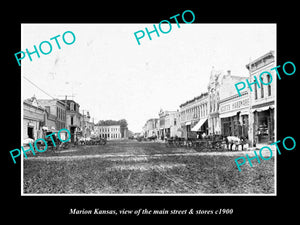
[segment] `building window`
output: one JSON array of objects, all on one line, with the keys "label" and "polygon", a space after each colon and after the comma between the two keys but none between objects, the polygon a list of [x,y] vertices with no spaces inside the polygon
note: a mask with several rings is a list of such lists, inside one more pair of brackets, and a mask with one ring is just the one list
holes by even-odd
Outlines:
[{"label": "building window", "polygon": [[[268,96],[271,96],[271,84],[269,84],[268,87]],[[270,79],[271,79],[269,74],[268,76],[267,74],[268,83],[270,83]]]},{"label": "building window", "polygon": [[71,118],[71,125],[73,125],[73,115]]},{"label": "building window", "polygon": [[70,110],[73,111],[74,111],[74,103],[72,101],[70,104]]},{"label": "building window", "polygon": [[[264,87],[263,86],[265,85],[261,84],[261,98],[264,98]],[[263,77],[262,80],[263,82]]]},{"label": "building window", "polygon": [[255,99],[257,99],[257,84],[254,85],[255,91]]}]

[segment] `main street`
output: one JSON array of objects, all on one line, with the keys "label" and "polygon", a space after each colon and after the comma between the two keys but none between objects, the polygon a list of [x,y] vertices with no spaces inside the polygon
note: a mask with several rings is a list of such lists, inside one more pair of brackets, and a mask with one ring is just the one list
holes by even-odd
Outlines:
[{"label": "main street", "polygon": [[234,159],[247,153],[254,156],[253,151],[223,152],[197,152],[193,149],[166,147],[164,143],[152,142],[138,142],[134,140],[108,142],[105,146],[100,145],[90,146],[81,146],[55,152],[48,150],[35,156],[31,155],[24,160],[23,179],[24,194],[246,194],[251,193],[274,194],[274,157],[267,161],[263,161],[259,164],[253,161],[253,167],[245,165],[240,173],[237,168]]}]

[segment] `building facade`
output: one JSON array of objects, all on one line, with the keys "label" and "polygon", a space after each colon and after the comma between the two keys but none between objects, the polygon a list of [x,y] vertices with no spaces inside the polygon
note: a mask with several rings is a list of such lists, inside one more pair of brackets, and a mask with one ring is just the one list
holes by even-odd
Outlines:
[{"label": "building facade", "polygon": [[240,96],[237,94],[221,99],[219,103],[219,116],[221,120],[221,134],[225,136],[236,136],[240,137],[242,136],[248,138],[249,124],[248,120],[249,114],[249,100],[248,91],[243,91]]},{"label": "building facade", "polygon": [[158,124],[159,122],[158,138],[162,140],[166,137],[169,137],[167,138],[178,136],[178,128],[180,128],[180,115],[179,111],[166,111],[160,110],[159,115],[159,119]]},{"label": "building facade", "polygon": [[53,99],[38,99],[38,101],[45,109],[47,114],[47,118],[46,125],[48,128],[49,129],[53,131],[58,131],[63,128],[67,128],[66,125],[66,108],[65,103],[59,100]]},{"label": "building facade", "polygon": [[[252,145],[254,145],[257,143],[271,143],[274,141],[275,131],[275,110],[276,88],[276,80],[277,76],[275,70],[270,70],[275,67],[275,58],[274,51],[270,51],[262,56],[250,62],[246,67],[249,71],[250,75],[249,82],[252,83],[254,82],[254,75],[260,84],[258,86],[257,83],[251,85],[252,92],[250,89],[249,92],[250,100],[249,129],[249,139]],[[261,77],[262,81],[266,84],[270,83],[269,85],[263,85],[259,80],[260,73],[267,71],[273,76],[271,78],[269,74],[264,73],[266,74]],[[271,83],[270,84],[271,79],[273,79]]]},{"label": "building facade", "polygon": [[159,135],[159,119],[157,118],[152,118],[148,120],[147,121],[144,126],[144,136],[145,138],[154,137],[158,137]]},{"label": "building facade", "polygon": [[221,127],[218,109],[219,107],[219,103],[220,95],[219,91],[221,80],[223,75],[221,71],[215,71],[214,68],[211,72],[210,78],[208,86],[208,134],[213,135],[217,134],[221,134]]},{"label": "building facade", "polygon": [[73,100],[61,100],[59,101],[63,102],[66,108],[66,128],[70,131],[71,137],[71,142],[73,142],[76,140],[78,131],[81,131],[81,115],[79,111],[80,105]]},{"label": "building facade", "polygon": [[214,135],[221,135],[228,136],[232,135],[237,136],[248,136],[249,123],[248,119],[249,111],[249,96],[247,92],[243,92],[243,96],[241,98],[238,94],[234,85],[238,82],[245,81],[246,77],[232,75],[230,69],[225,73],[221,71],[216,71],[212,70],[210,81],[208,86],[209,104],[209,109],[208,124],[209,134]]},{"label": "building facade", "polygon": [[45,125],[46,117],[47,115],[45,109],[43,108],[35,97],[33,97],[23,101],[23,139],[25,139],[30,138],[35,140],[41,138],[43,138],[43,128]]},{"label": "building facade", "polygon": [[121,133],[121,129],[120,125],[95,125],[94,127],[94,131],[96,135],[98,135],[102,138],[106,138],[108,140],[113,140],[120,139],[122,138]]},{"label": "building facade", "polygon": [[187,139],[190,132],[191,131],[199,132],[207,134],[208,130],[208,105],[209,107],[208,101],[209,97],[207,92],[205,92],[191,100],[188,101],[180,105],[180,125],[184,132],[184,137]]}]

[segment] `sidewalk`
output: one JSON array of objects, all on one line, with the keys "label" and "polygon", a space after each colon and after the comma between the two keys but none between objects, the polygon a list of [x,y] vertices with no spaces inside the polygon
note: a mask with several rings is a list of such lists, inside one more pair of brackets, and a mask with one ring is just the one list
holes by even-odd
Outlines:
[{"label": "sidewalk", "polygon": [[248,149],[247,150],[251,151],[252,150],[259,150],[263,147],[267,146],[268,147],[273,151],[276,151],[276,146],[275,145],[261,144],[256,144],[256,147],[248,147],[248,144],[244,146]]}]

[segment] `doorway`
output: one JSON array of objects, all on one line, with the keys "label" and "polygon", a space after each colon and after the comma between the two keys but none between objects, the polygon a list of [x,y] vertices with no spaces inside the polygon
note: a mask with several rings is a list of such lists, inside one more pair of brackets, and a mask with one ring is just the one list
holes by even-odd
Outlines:
[{"label": "doorway", "polygon": [[34,139],[33,128],[34,127],[29,127],[28,126],[27,131],[28,138]]}]

